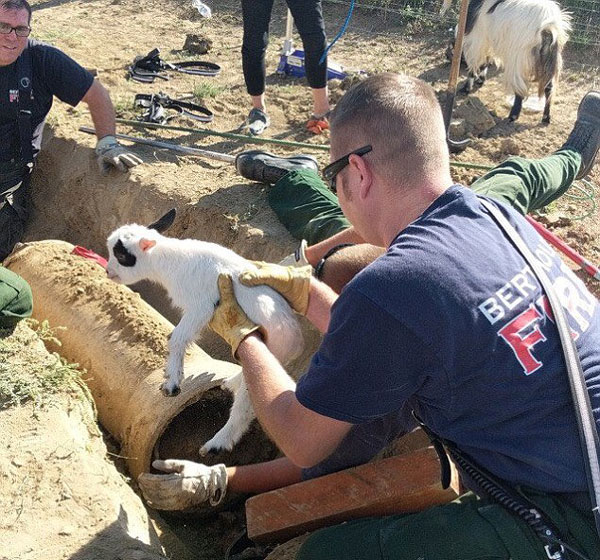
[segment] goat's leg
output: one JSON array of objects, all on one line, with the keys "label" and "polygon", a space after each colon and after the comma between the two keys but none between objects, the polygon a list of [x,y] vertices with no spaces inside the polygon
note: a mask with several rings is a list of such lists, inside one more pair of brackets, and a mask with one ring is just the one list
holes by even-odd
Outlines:
[{"label": "goat's leg", "polygon": [[[225,425],[209,440],[200,448],[199,452],[202,457],[210,453],[215,453],[221,450],[231,451],[234,445],[237,444],[248,429],[251,422],[255,416],[254,412],[245,383],[242,376],[241,382],[234,394],[234,399],[229,418]],[[229,385],[232,389],[237,381]],[[241,377],[243,373],[238,374]]]},{"label": "goat's leg", "polygon": [[474,71],[470,70],[466,81],[461,90],[463,93],[468,94],[472,92],[474,86],[474,82],[476,77]]},{"label": "goat's leg", "polygon": [[509,114],[508,120],[512,122],[518,119],[520,115],[522,107],[523,97],[519,96],[520,95],[515,94],[515,100],[512,108]]},{"label": "goat's leg", "polygon": [[478,69],[477,76],[475,83],[476,86],[479,87],[483,86],[487,78],[487,76],[489,65],[488,63],[485,63]]},{"label": "goat's leg", "polygon": [[165,380],[161,386],[161,390],[165,396],[175,396],[179,394],[180,390],[180,385],[183,377],[185,350],[194,339],[198,331],[205,326],[210,318],[210,314],[202,313],[185,313],[178,324],[172,332],[168,341],[169,353],[164,376]]},{"label": "goat's leg", "polygon": [[544,89],[545,99],[545,105],[543,113],[542,122],[544,124],[549,124],[551,120],[550,117],[550,113],[552,101],[553,87],[553,80],[551,80]]}]

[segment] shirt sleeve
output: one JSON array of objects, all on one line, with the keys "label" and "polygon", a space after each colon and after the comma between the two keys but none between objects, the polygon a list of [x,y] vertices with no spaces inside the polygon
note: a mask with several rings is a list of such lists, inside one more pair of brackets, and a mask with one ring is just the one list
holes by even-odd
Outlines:
[{"label": "shirt sleeve", "polygon": [[42,58],[41,70],[44,76],[44,83],[50,93],[62,101],[72,106],[76,106],[85,95],[91,86],[94,80],[92,74],[67,55],[58,49],[45,44]]},{"label": "shirt sleeve", "polygon": [[302,405],[320,414],[351,423],[361,423],[399,410],[403,405],[426,381],[433,368],[434,360],[429,349],[415,334],[383,308],[355,289],[347,288],[333,305],[329,328],[318,351],[313,357],[308,371],[298,382],[296,395]]}]

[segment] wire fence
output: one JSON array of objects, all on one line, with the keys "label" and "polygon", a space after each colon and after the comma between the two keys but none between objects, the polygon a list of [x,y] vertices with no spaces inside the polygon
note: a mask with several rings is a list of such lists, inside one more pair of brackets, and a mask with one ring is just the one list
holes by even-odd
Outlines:
[{"label": "wire fence", "polygon": [[[443,0],[357,0],[354,4],[356,8],[363,9],[377,13],[379,17],[388,21],[392,18],[397,19],[399,23],[405,23],[409,21],[418,21],[427,23],[433,26],[448,27],[456,21],[459,0],[454,0],[453,8],[443,17],[439,13]],[[566,52],[583,50],[586,57],[586,63],[595,66],[600,66],[600,0],[563,0],[559,3],[563,9],[572,15],[572,31]],[[344,5],[350,8],[351,0],[323,0],[323,5]]]},{"label": "wire fence", "polygon": [[[371,35],[384,34],[389,35],[399,31],[393,29],[395,24],[400,25],[411,23],[426,27],[447,30],[456,24],[460,0],[453,0],[453,7],[443,16],[439,15],[443,0],[355,0],[354,5],[358,12],[368,13],[372,15],[370,25],[364,26],[364,20],[358,30],[355,21],[351,20],[348,31]],[[565,54],[565,59],[595,67],[600,66],[600,0],[560,0],[561,7],[572,15],[572,30]],[[340,12],[350,9],[352,0],[322,0],[328,34],[331,39],[342,26],[343,18]],[[239,10],[239,0],[208,0],[216,8],[218,3],[231,9]],[[283,9],[284,1],[277,2],[279,10]],[[332,10],[337,14],[332,18]]]}]

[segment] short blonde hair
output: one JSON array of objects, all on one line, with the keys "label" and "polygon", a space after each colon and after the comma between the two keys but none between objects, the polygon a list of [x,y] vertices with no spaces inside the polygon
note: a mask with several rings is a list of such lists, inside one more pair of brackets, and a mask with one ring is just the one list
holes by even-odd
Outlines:
[{"label": "short blonde hair", "polygon": [[330,121],[332,140],[335,146],[346,153],[369,143],[374,147],[369,156],[381,173],[388,175],[390,180],[402,177],[403,183],[414,182],[442,169],[448,170],[449,158],[445,130],[441,108],[432,87],[420,79],[393,73],[384,73],[370,77],[354,86],[339,101],[332,113]]}]

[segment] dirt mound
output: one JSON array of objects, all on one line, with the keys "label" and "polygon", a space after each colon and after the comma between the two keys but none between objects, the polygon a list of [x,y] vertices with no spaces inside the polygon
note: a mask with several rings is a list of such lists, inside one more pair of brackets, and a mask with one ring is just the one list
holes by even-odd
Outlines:
[{"label": "dirt mound", "polygon": [[[71,375],[64,374],[69,370],[56,355],[49,355],[37,334],[22,321],[14,331],[0,330],[0,508],[5,513],[0,521],[0,558],[8,560],[32,559],[109,560],[164,559],[159,541],[141,501],[107,457],[107,449],[94,421],[94,409]],[[22,394],[23,386],[32,388],[29,395]],[[44,388],[43,394],[34,388]]]}]

